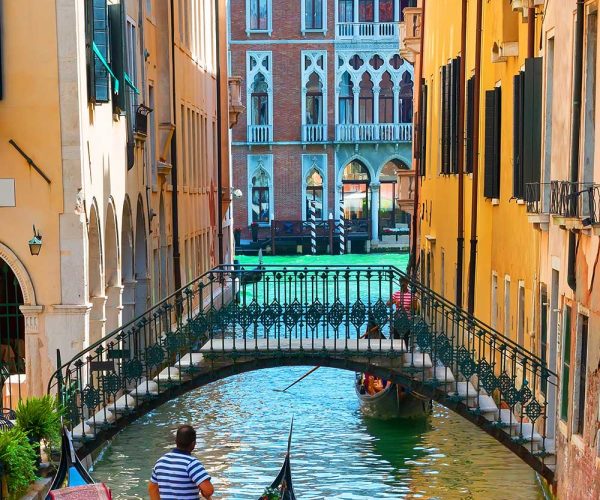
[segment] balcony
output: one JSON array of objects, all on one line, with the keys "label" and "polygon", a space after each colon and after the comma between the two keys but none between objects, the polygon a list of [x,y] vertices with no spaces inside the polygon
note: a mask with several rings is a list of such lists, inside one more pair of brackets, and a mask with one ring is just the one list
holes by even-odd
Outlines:
[{"label": "balcony", "polygon": [[302,126],[302,142],[307,143],[322,143],[327,141],[327,125],[321,124],[308,124]]},{"label": "balcony", "polygon": [[249,125],[248,128],[248,142],[258,144],[264,144],[272,142],[273,130],[273,125]]},{"label": "balcony", "polygon": [[380,23],[370,22],[345,22],[336,24],[336,35],[337,39],[346,40],[367,41],[396,41],[398,37],[398,24],[395,22],[384,22]]},{"label": "balcony", "polygon": [[229,128],[231,128],[237,124],[239,116],[244,109],[242,102],[241,85],[242,87],[242,77],[233,76],[228,78],[229,108]]},{"label": "balcony", "polygon": [[420,53],[420,44],[422,13],[422,8],[408,7],[404,9],[404,21],[399,24],[399,32],[400,54],[403,58],[414,64],[416,57],[416,55]]},{"label": "balcony", "polygon": [[336,127],[336,142],[348,142],[352,143],[359,142],[412,142],[413,128],[412,123],[402,123],[398,124],[388,123],[373,124],[369,123],[363,123],[359,124],[338,124]]}]

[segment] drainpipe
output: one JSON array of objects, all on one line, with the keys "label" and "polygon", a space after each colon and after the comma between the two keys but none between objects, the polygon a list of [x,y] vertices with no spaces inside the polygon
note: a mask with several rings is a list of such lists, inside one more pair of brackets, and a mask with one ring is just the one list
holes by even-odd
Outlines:
[{"label": "drainpipe", "polygon": [[481,55],[482,31],[482,0],[477,0],[476,19],[475,48],[474,89],[474,104],[473,127],[473,154],[472,163],[473,167],[472,180],[472,203],[471,226],[469,273],[468,313],[473,314],[474,308],[476,277],[477,235],[478,195],[479,143],[480,121],[480,97]]},{"label": "drainpipe", "polygon": [[[416,278],[418,243],[417,235],[418,227],[419,189],[421,162],[422,160],[420,152],[413,148],[413,158],[415,167],[414,174],[414,197],[412,223],[412,250],[408,268],[411,275]],[[419,108],[423,110],[423,80],[424,37],[425,27],[426,0],[422,0],[420,44],[420,61],[417,80],[418,84]],[[423,140],[421,125],[421,118],[422,113],[419,113],[419,119],[415,125],[419,139],[416,143],[420,146]]]},{"label": "drainpipe", "polygon": [[178,205],[178,186],[177,163],[177,134],[176,119],[177,105],[176,82],[175,47],[174,0],[170,0],[171,18],[171,39],[172,75],[171,79],[172,87],[172,118],[175,128],[171,140],[171,161],[172,167],[171,171],[172,181],[172,215],[173,237],[173,255],[174,277],[174,286],[175,290],[179,290],[181,286],[180,251],[179,250]]},{"label": "drainpipe", "polygon": [[216,63],[216,104],[217,126],[217,197],[218,241],[218,265],[223,264],[223,224],[222,201],[223,196],[222,175],[222,104],[221,100],[222,95],[221,88],[222,79],[221,68],[221,55],[220,22],[219,0],[214,0],[214,7],[216,27],[216,53],[215,57]]},{"label": "drainpipe", "polygon": [[[575,38],[574,72],[573,87],[572,125],[571,148],[570,171],[570,179],[571,183],[577,183],[579,180],[579,166],[581,115],[582,91],[582,79],[583,39],[584,11],[584,0],[577,0]],[[574,291],[576,290],[576,236],[574,232],[569,232],[568,251],[568,265],[567,282],[570,288]],[[570,200],[571,204],[577,204],[577,196],[572,196]],[[570,192],[570,194],[577,193],[577,187]]]},{"label": "drainpipe", "polygon": [[535,30],[535,7],[529,7],[528,10],[528,37],[527,54],[527,58],[534,58]]},{"label": "drainpipe", "polygon": [[459,70],[459,98],[457,143],[458,149],[458,153],[457,157],[458,165],[458,204],[457,211],[458,217],[457,240],[457,276],[456,297],[455,302],[457,306],[462,308],[463,286],[464,241],[464,162],[465,152],[464,148],[465,96],[466,91],[465,87],[466,53],[466,35],[467,13],[467,0],[462,0],[461,39],[461,58]]}]

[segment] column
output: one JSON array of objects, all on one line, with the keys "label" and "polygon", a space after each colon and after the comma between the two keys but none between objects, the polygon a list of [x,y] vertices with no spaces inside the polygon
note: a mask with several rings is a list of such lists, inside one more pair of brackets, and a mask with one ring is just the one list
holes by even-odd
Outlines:
[{"label": "column", "polygon": [[43,310],[43,306],[30,306],[22,305],[19,308],[24,317],[25,357],[25,375],[10,376],[9,389],[12,394],[12,404],[15,408],[19,394],[24,398],[28,396],[43,396],[46,392],[46,388],[43,383],[48,380],[45,373],[51,370],[44,370],[42,359],[42,352],[43,342],[41,338],[39,326],[39,316]]},{"label": "column", "polygon": [[90,298],[91,306],[89,321],[90,324],[89,329],[89,336],[85,340],[84,348],[92,344],[101,339],[104,335],[106,322],[105,309],[107,300],[107,296],[94,296]]},{"label": "column", "polygon": [[371,205],[370,203],[371,211],[371,238],[374,242],[378,241],[379,237],[379,197],[380,183],[370,183],[371,193]]},{"label": "column", "polygon": [[135,318],[135,293],[137,281],[133,279],[129,279],[124,281],[123,280],[123,285],[122,304],[123,308],[122,313],[122,323],[124,324],[130,321]]},{"label": "column", "polygon": [[122,316],[123,306],[122,302],[123,286],[119,285],[111,285],[106,288],[106,304],[105,308],[106,324],[106,333],[111,332],[119,327],[122,323]]}]

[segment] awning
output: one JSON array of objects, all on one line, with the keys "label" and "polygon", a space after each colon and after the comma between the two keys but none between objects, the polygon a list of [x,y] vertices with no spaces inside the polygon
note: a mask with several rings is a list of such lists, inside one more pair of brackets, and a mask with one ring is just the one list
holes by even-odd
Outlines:
[{"label": "awning", "polygon": [[96,44],[92,40],[92,49],[95,54],[114,80],[114,91],[117,95],[119,92],[119,81],[116,77],[103,55]]},{"label": "awning", "polygon": [[137,87],[136,87],[127,73],[125,71],[124,75],[124,79],[126,84],[138,95],[140,94],[140,92]]}]

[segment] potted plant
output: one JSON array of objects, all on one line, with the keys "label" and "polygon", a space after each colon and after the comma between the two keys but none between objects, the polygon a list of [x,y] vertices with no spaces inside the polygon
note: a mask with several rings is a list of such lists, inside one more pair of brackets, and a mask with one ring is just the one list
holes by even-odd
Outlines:
[{"label": "potted plant", "polygon": [[61,438],[61,413],[56,397],[50,395],[46,395],[42,397],[34,397],[20,401],[16,411],[16,416],[17,426],[21,428],[28,436],[31,443],[38,453],[38,463],[41,458],[40,451],[40,443],[42,440],[46,441],[50,448],[59,443]]},{"label": "potted plant", "polygon": [[234,231],[234,235],[235,245],[236,247],[240,246],[241,238],[241,228],[235,228]]},{"label": "potted plant", "polygon": [[258,231],[259,227],[257,222],[253,222],[250,226],[252,238],[253,243],[258,241]]},{"label": "potted plant", "polygon": [[1,432],[0,433],[0,465],[2,470],[0,477],[3,499],[8,492],[9,498],[19,498],[25,491],[36,479],[36,452],[31,444],[27,435],[23,430],[17,426]]}]

